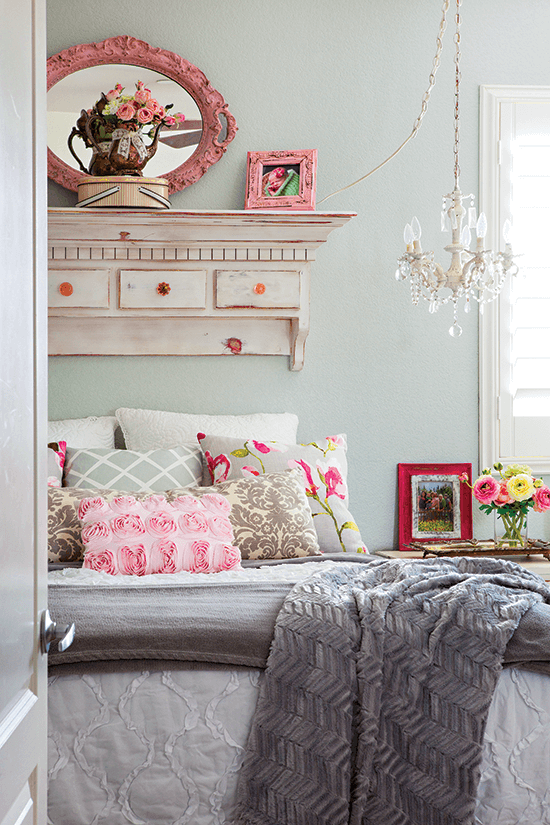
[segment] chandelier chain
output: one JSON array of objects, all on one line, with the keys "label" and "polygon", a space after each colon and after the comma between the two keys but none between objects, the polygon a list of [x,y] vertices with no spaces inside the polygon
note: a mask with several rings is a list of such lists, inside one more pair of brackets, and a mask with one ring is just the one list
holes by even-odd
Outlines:
[{"label": "chandelier chain", "polygon": [[[444,0],[442,8],[442,15],[436,40],[436,51],[432,63],[432,68],[429,77],[429,84],[423,96],[421,106],[421,110],[415,121],[411,132],[399,147],[395,151],[379,164],[357,180],[331,193],[318,202],[319,205],[330,198],[358,184],[383,167],[399,153],[412,138],[416,135],[420,128],[423,118],[426,113],[431,93],[436,81],[436,76],[441,60],[441,56],[443,45],[443,38],[447,25],[447,14],[450,4],[450,0]],[[458,134],[455,129],[455,136]],[[458,158],[458,152],[455,157]]]},{"label": "chandelier chain", "polygon": [[455,19],[456,29],[454,37],[455,47],[455,100],[454,123],[454,170],[455,188],[459,188],[460,167],[459,162],[460,128],[460,111],[459,100],[461,75],[460,70],[460,60],[461,56],[460,47],[460,27],[461,23],[460,16],[460,10],[461,0],[456,0],[456,12]]}]

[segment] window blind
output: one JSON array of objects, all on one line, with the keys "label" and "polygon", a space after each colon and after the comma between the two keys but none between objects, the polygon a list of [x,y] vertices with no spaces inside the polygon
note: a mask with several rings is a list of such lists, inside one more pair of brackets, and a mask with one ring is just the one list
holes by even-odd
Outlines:
[{"label": "window blind", "polygon": [[[494,461],[525,461],[539,472],[550,472],[550,87],[483,87],[490,90],[490,96],[482,96],[482,138],[480,156],[481,177],[484,186],[482,207],[489,213],[494,209],[492,248],[499,247],[498,228],[508,216],[512,223],[512,244],[519,270],[518,275],[509,279],[495,305],[480,322],[480,435],[482,464],[487,466]],[[483,111],[484,100],[488,111]],[[492,162],[494,170],[487,168]]]}]

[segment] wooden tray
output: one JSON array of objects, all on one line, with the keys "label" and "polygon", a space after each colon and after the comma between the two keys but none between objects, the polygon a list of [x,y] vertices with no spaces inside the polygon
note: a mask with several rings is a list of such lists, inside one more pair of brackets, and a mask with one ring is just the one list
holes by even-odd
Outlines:
[{"label": "wooden tray", "polygon": [[550,543],[540,540],[529,540],[527,548],[516,549],[497,547],[493,540],[473,540],[434,544],[418,542],[410,542],[406,547],[422,552],[424,558],[431,555],[438,557],[479,556],[495,557],[543,555],[550,563]]}]

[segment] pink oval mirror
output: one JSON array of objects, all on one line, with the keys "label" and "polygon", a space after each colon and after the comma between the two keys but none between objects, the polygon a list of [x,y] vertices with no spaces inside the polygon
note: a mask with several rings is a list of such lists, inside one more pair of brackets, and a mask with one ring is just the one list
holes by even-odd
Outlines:
[{"label": "pink oval mirror", "polygon": [[[138,81],[144,82],[163,106],[173,104],[173,112],[183,112],[186,120],[171,127],[163,127],[156,155],[148,162],[146,173],[148,177],[162,177],[168,181],[170,193],[181,190],[195,182],[215,163],[220,159],[237,132],[236,122],[221,94],[214,89],[201,71],[182,57],[129,36],[119,36],[95,43],[77,45],[50,57],[47,62],[48,118],[48,177],[66,188],[77,192],[77,184],[83,173],[69,151],[67,143],[69,135],[83,109],[91,109],[99,98],[118,83],[132,91]],[[79,157],[87,166],[89,150],[83,144]]]}]

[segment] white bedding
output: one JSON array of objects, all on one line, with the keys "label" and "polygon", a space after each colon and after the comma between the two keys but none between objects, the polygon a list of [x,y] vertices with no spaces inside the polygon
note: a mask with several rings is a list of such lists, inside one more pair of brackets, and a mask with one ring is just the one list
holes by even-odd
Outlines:
[{"label": "white bedding", "polygon": [[[238,770],[256,702],[261,671],[252,669],[199,668],[184,666],[176,671],[145,671],[52,677],[49,690],[49,822],[53,825],[122,825],[143,823],[147,825],[229,825],[232,819]],[[502,673],[489,711],[475,825],[550,825],[550,676],[509,669]]]}]

